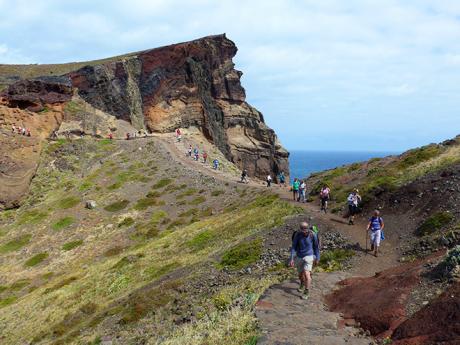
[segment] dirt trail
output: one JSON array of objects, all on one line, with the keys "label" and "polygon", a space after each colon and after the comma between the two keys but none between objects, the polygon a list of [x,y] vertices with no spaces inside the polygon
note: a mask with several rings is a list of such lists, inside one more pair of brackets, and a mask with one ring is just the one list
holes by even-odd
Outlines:
[{"label": "dirt trail", "polygon": [[[298,283],[291,279],[269,288],[260,299],[256,308],[256,313],[263,335],[258,344],[276,344],[280,345],[297,344],[372,344],[373,340],[359,335],[358,329],[344,326],[344,320],[336,313],[329,312],[324,302],[323,296],[331,292],[339,281],[352,276],[371,276],[380,271],[398,265],[398,256],[396,250],[397,243],[393,243],[388,236],[381,246],[381,255],[377,258],[370,254],[365,254],[366,242],[366,230],[367,221],[363,218],[358,218],[355,225],[348,225],[345,218],[332,214],[321,212],[317,203],[299,203],[293,200],[291,192],[285,187],[273,185],[270,190],[276,193],[283,199],[305,209],[307,217],[319,220],[333,229],[345,235],[353,243],[359,244],[360,251],[353,263],[353,267],[347,272],[320,273],[314,274],[313,285],[310,299],[306,301],[301,300],[296,290]],[[188,167],[202,172],[224,182],[237,183],[240,177],[238,171],[228,169],[215,171],[208,165],[195,161],[185,155],[186,148],[190,143],[194,147],[199,144],[190,136],[180,143],[176,142],[171,134],[156,135],[171,154],[173,159]],[[251,180],[247,185],[248,187],[267,188],[264,182],[259,180]]]}]

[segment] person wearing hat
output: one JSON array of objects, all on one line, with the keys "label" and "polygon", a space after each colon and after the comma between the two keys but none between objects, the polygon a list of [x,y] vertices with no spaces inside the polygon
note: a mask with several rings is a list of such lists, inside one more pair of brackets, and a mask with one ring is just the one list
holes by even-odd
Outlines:
[{"label": "person wearing hat", "polygon": [[290,267],[296,266],[300,281],[300,285],[298,291],[302,293],[302,299],[308,299],[312,281],[311,274],[313,267],[313,265],[318,263],[320,259],[320,250],[317,236],[315,234],[309,227],[308,222],[302,222],[300,225],[300,231],[298,231],[293,235],[290,259]]},{"label": "person wearing hat", "polygon": [[351,193],[350,193],[347,199],[349,212],[349,220],[348,224],[350,225],[354,225],[354,220],[355,214],[359,213],[358,212],[358,208],[359,204],[361,201],[361,197],[359,193],[358,189],[353,189],[355,190]]}]

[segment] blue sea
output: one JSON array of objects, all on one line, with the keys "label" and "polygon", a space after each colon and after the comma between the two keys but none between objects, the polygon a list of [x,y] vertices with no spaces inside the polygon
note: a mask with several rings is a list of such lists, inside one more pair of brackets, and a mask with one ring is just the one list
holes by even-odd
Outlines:
[{"label": "blue sea", "polygon": [[368,160],[372,158],[383,157],[390,155],[400,154],[397,152],[355,152],[357,151],[350,152],[338,151],[334,152],[318,151],[290,151],[289,164],[290,162],[290,172],[291,180],[295,177],[302,178],[308,177],[311,173],[330,169],[344,165]]}]

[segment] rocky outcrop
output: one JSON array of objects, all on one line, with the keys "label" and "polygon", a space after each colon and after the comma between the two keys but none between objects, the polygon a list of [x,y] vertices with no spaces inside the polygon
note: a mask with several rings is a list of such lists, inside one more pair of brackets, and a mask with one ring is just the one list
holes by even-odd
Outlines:
[{"label": "rocky outcrop", "polygon": [[[44,104],[68,102],[73,93],[78,95],[89,107],[120,120],[128,122],[137,130],[146,129],[152,132],[173,132],[176,128],[195,126],[231,160],[241,168],[246,168],[250,175],[264,178],[268,173],[277,174],[280,170],[289,175],[288,153],[280,144],[274,131],[267,127],[261,113],[249,105],[245,100],[245,92],[240,82],[241,72],[234,69],[232,59],[237,51],[235,44],[223,35],[218,35],[141,52],[100,64],[92,64],[59,77],[42,77],[13,83],[2,95],[11,105],[32,110],[42,110]],[[69,111],[64,117],[64,121],[82,121],[81,117]],[[90,122],[91,112],[84,117],[86,122]],[[99,126],[97,131],[103,131],[103,126]],[[106,127],[106,131],[117,129]]]}]

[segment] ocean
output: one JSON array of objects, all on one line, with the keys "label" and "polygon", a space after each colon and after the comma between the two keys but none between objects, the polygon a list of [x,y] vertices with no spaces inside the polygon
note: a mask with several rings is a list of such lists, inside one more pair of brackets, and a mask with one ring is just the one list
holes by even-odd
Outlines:
[{"label": "ocean", "polygon": [[368,160],[372,158],[383,157],[390,155],[400,154],[397,152],[350,152],[338,151],[334,152],[318,151],[290,151],[290,156],[289,158],[291,182],[294,177],[301,178],[307,178],[311,173],[325,170],[356,162],[360,162]]}]

